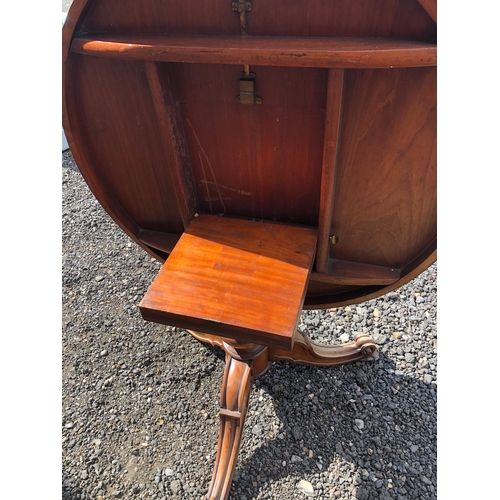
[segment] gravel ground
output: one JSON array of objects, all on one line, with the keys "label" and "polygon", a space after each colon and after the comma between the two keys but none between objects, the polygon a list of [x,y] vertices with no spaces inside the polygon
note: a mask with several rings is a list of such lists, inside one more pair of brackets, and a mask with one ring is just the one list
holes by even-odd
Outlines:
[{"label": "gravel ground", "polygon": [[[68,151],[62,154],[63,234],[62,351],[62,499],[198,499],[206,492],[211,476],[218,436],[218,398],[224,366],[223,352],[194,340],[186,331],[145,322],[138,311],[138,304],[161,265],[134,243],[116,226],[91,194]],[[310,484],[317,499],[436,499],[436,464],[437,334],[436,327],[437,265],[432,266],[409,284],[381,298],[350,307],[302,312],[302,326],[314,340],[330,344],[350,339],[356,332],[368,331],[379,346],[379,360],[338,367],[318,368],[275,363],[267,374],[255,382],[230,500],[276,499],[291,500],[308,498],[298,485]]]}]

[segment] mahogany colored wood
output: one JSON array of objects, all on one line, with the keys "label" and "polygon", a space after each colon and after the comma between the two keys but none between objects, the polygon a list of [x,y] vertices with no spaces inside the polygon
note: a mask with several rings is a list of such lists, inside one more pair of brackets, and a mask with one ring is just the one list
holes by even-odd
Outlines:
[{"label": "mahogany colored wood", "polygon": [[349,262],[329,258],[325,273],[313,272],[311,275],[311,280],[327,283],[331,283],[347,285],[389,285],[398,281],[401,274],[400,270],[381,266],[370,265],[362,263]]},{"label": "mahogany colored wood", "polygon": [[198,207],[198,202],[194,188],[192,172],[186,145],[176,98],[173,93],[170,74],[170,67],[164,67],[165,85],[162,86],[157,65],[150,61],[144,61],[150,91],[159,126],[166,157],[172,176],[172,184],[174,185],[180,213],[184,227],[187,227]]},{"label": "mahogany colored wood", "polygon": [[[247,30],[249,35],[261,36],[378,37],[421,39],[436,39],[436,25],[416,0],[346,0],[336,0],[332,3],[321,0],[294,1],[286,0],[276,0],[265,2],[254,0],[252,11],[247,14]],[[126,9],[122,0],[88,1],[91,8],[82,18],[81,32],[86,33],[125,33],[217,35],[240,35],[240,22],[238,13],[232,11],[231,2],[201,2],[197,0],[167,1],[161,0],[145,0],[127,3]]]},{"label": "mahogany colored wood", "polygon": [[296,364],[302,364],[314,366],[334,366],[346,364],[362,360],[374,359],[376,355],[376,346],[372,339],[367,335],[363,334],[355,336],[354,341],[338,345],[321,345],[310,340],[307,335],[299,330],[296,330],[294,345],[292,351],[270,348],[268,352],[268,358],[270,362],[279,361],[287,361]]},{"label": "mahogany colored wood", "polygon": [[[418,273],[411,263],[435,240],[436,106],[436,68],[343,69],[345,77],[334,195],[330,232],[319,219],[321,178],[327,117],[328,69],[280,67],[281,62],[268,59],[270,66],[252,65],[256,78],[256,90],[263,103],[257,106],[244,106],[236,102],[241,65],[202,63],[169,63],[85,56],[69,50],[85,38],[124,40],[146,37],[153,45],[172,39],[180,43],[223,43],[223,52],[244,51],[277,50],[284,42],[293,54],[301,41],[321,58],[327,52],[332,58],[332,42],[345,50],[376,52],[384,47],[399,51],[402,44],[415,50],[436,51],[436,26],[424,4],[409,0],[310,2],[273,1],[272,5],[256,5],[246,15],[247,37],[242,40],[239,16],[225,5],[201,5],[193,0],[163,2],[142,0],[126,7],[117,0],[74,0],[63,30],[64,48],[63,123],[76,163],[99,201],[127,234],[156,258],[164,260],[173,246],[156,238],[150,246],[137,235],[160,233],[180,236],[194,211],[302,224],[339,237],[326,256],[323,242],[318,247],[317,269],[324,270],[330,260],[406,271],[394,285],[401,286],[403,277]],[[327,272],[320,282],[313,273],[306,292],[305,307],[332,307],[390,291],[387,278],[376,284],[371,273],[338,279]],[[193,189],[178,188],[191,174]],[[164,114],[172,117],[174,128],[165,127]],[[158,73],[148,72],[153,63]],[[188,57],[206,57],[195,52]],[[173,137],[180,137],[181,148]]]},{"label": "mahogany colored wood", "polygon": [[183,234],[140,304],[141,313],[146,320],[217,335],[224,337],[287,349],[291,349],[295,332],[298,322],[316,249],[316,231],[308,228],[205,215],[194,218]]},{"label": "mahogany colored wood", "polygon": [[245,37],[237,36],[141,35],[98,34],[91,36],[87,35],[73,39],[72,51],[86,55],[113,58],[171,62],[279,66],[334,68],[385,68],[435,66],[437,61],[437,51],[436,44],[431,42],[382,38],[262,37],[251,36]]},{"label": "mahogany colored wood", "polygon": [[437,21],[437,0],[418,0],[418,2],[432,19],[436,24]]},{"label": "mahogany colored wood", "polygon": [[152,231],[141,229],[137,235],[138,239],[143,243],[148,246],[166,253],[169,254],[173,249],[179,240],[180,236],[176,234],[165,233],[156,231]]},{"label": "mahogany colored wood", "polygon": [[[375,358],[375,344],[365,335],[346,345],[326,347],[315,344],[296,328],[301,308],[337,307],[372,299],[407,283],[436,260],[436,0],[335,0],[253,2],[251,12],[233,13],[230,2],[200,2],[196,0],[134,0],[74,0],[63,29],[63,126],[77,165],[98,201],[128,235],[164,265],[140,306],[145,319],[189,329],[195,338],[226,350],[226,370],[221,392],[221,430],[217,457],[208,499],[227,500],[239,448],[252,379],[263,374],[275,360],[323,366]],[[252,74],[257,105],[242,105],[237,100],[242,75]]]},{"label": "mahogany colored wood", "polygon": [[344,77],[344,70],[329,70],[328,77],[328,83],[325,126],[323,156],[320,198],[320,205],[318,227],[318,248],[315,269],[317,273],[325,273],[329,256],[330,240],[330,230],[332,219],[334,187],[339,140],[342,103],[342,97]]},{"label": "mahogany colored wood", "polygon": [[242,437],[243,428],[248,407],[249,396],[253,381],[251,361],[240,361],[226,354],[226,365],[222,384],[220,400],[221,409],[219,410],[220,422],[219,440],[212,479],[205,499],[212,500],[224,499],[228,497]]}]

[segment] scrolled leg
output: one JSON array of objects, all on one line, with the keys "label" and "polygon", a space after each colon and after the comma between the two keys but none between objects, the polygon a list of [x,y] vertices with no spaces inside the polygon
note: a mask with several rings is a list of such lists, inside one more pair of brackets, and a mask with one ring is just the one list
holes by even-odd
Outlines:
[{"label": "scrolled leg", "polygon": [[236,360],[226,353],[226,365],[221,390],[220,407],[220,432],[216,460],[212,479],[205,500],[224,500],[228,497],[240,446],[244,424],[248,406],[249,397],[253,381],[252,370],[253,360],[245,361]]},{"label": "scrolled leg", "polygon": [[376,346],[372,339],[367,335],[363,334],[356,336],[353,342],[343,344],[334,346],[326,346],[312,342],[304,332],[297,330],[295,336],[294,346],[292,351],[287,351],[270,348],[268,356],[270,361],[288,361],[293,363],[317,366],[329,366],[340,365],[361,360],[375,359],[376,355]]}]

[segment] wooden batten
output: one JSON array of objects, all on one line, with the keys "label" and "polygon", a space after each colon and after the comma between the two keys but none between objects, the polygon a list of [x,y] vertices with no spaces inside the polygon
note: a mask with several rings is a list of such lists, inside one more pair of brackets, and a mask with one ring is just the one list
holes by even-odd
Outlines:
[{"label": "wooden batten", "polygon": [[99,34],[76,37],[73,41],[71,51],[94,56],[115,58],[173,62],[304,67],[335,68],[386,68],[436,66],[437,60],[437,45],[432,42],[386,38],[353,38],[301,37],[229,36],[173,35]]},{"label": "wooden batten", "polygon": [[325,273],[313,272],[310,279],[313,281],[317,281],[326,283],[346,285],[388,285],[398,281],[401,273],[399,269],[361,263],[351,262],[334,259],[329,259]]},{"label": "wooden batten", "polygon": [[427,13],[432,19],[436,24],[437,22],[437,1],[435,0],[417,0],[418,2]]},{"label": "wooden batten", "polygon": [[148,83],[156,114],[168,165],[175,188],[179,209],[184,227],[187,227],[198,207],[191,166],[181,122],[180,114],[169,75],[169,68],[166,68],[165,76],[166,84],[162,86],[156,63],[152,61],[144,61]]},{"label": "wooden batten", "polygon": [[148,246],[166,253],[171,253],[174,247],[180,238],[180,235],[148,230],[142,229],[137,233],[137,238],[143,243]]},{"label": "wooden batten", "polygon": [[318,227],[318,244],[315,268],[316,272],[321,273],[325,273],[328,261],[330,245],[330,232],[332,221],[335,186],[336,166],[340,133],[340,125],[342,105],[342,99],[344,75],[344,70],[329,69],[328,82],[323,157],[321,180],[320,203]]}]

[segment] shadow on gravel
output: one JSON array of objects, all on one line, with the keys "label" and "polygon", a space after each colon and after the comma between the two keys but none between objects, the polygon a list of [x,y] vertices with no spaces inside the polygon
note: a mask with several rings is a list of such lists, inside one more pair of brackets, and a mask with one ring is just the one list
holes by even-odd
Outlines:
[{"label": "shadow on gravel", "polygon": [[[316,368],[275,363],[269,372],[255,383],[272,396],[276,414],[283,425],[284,433],[255,449],[246,460],[240,460],[234,478],[231,498],[255,498],[270,484],[289,475],[297,484],[301,477],[312,482],[317,498],[350,498],[360,500],[376,499],[436,498],[436,388],[410,376],[395,374],[394,361],[380,354],[380,360],[373,362],[363,362],[341,367]],[[245,433],[252,434],[252,428],[246,428]],[[308,396],[304,401],[304,387]],[[256,481],[256,469],[259,476]]]},{"label": "shadow on gravel", "polygon": [[62,500],[70,500],[83,498],[83,494],[82,489],[67,478],[63,472],[62,479]]}]

